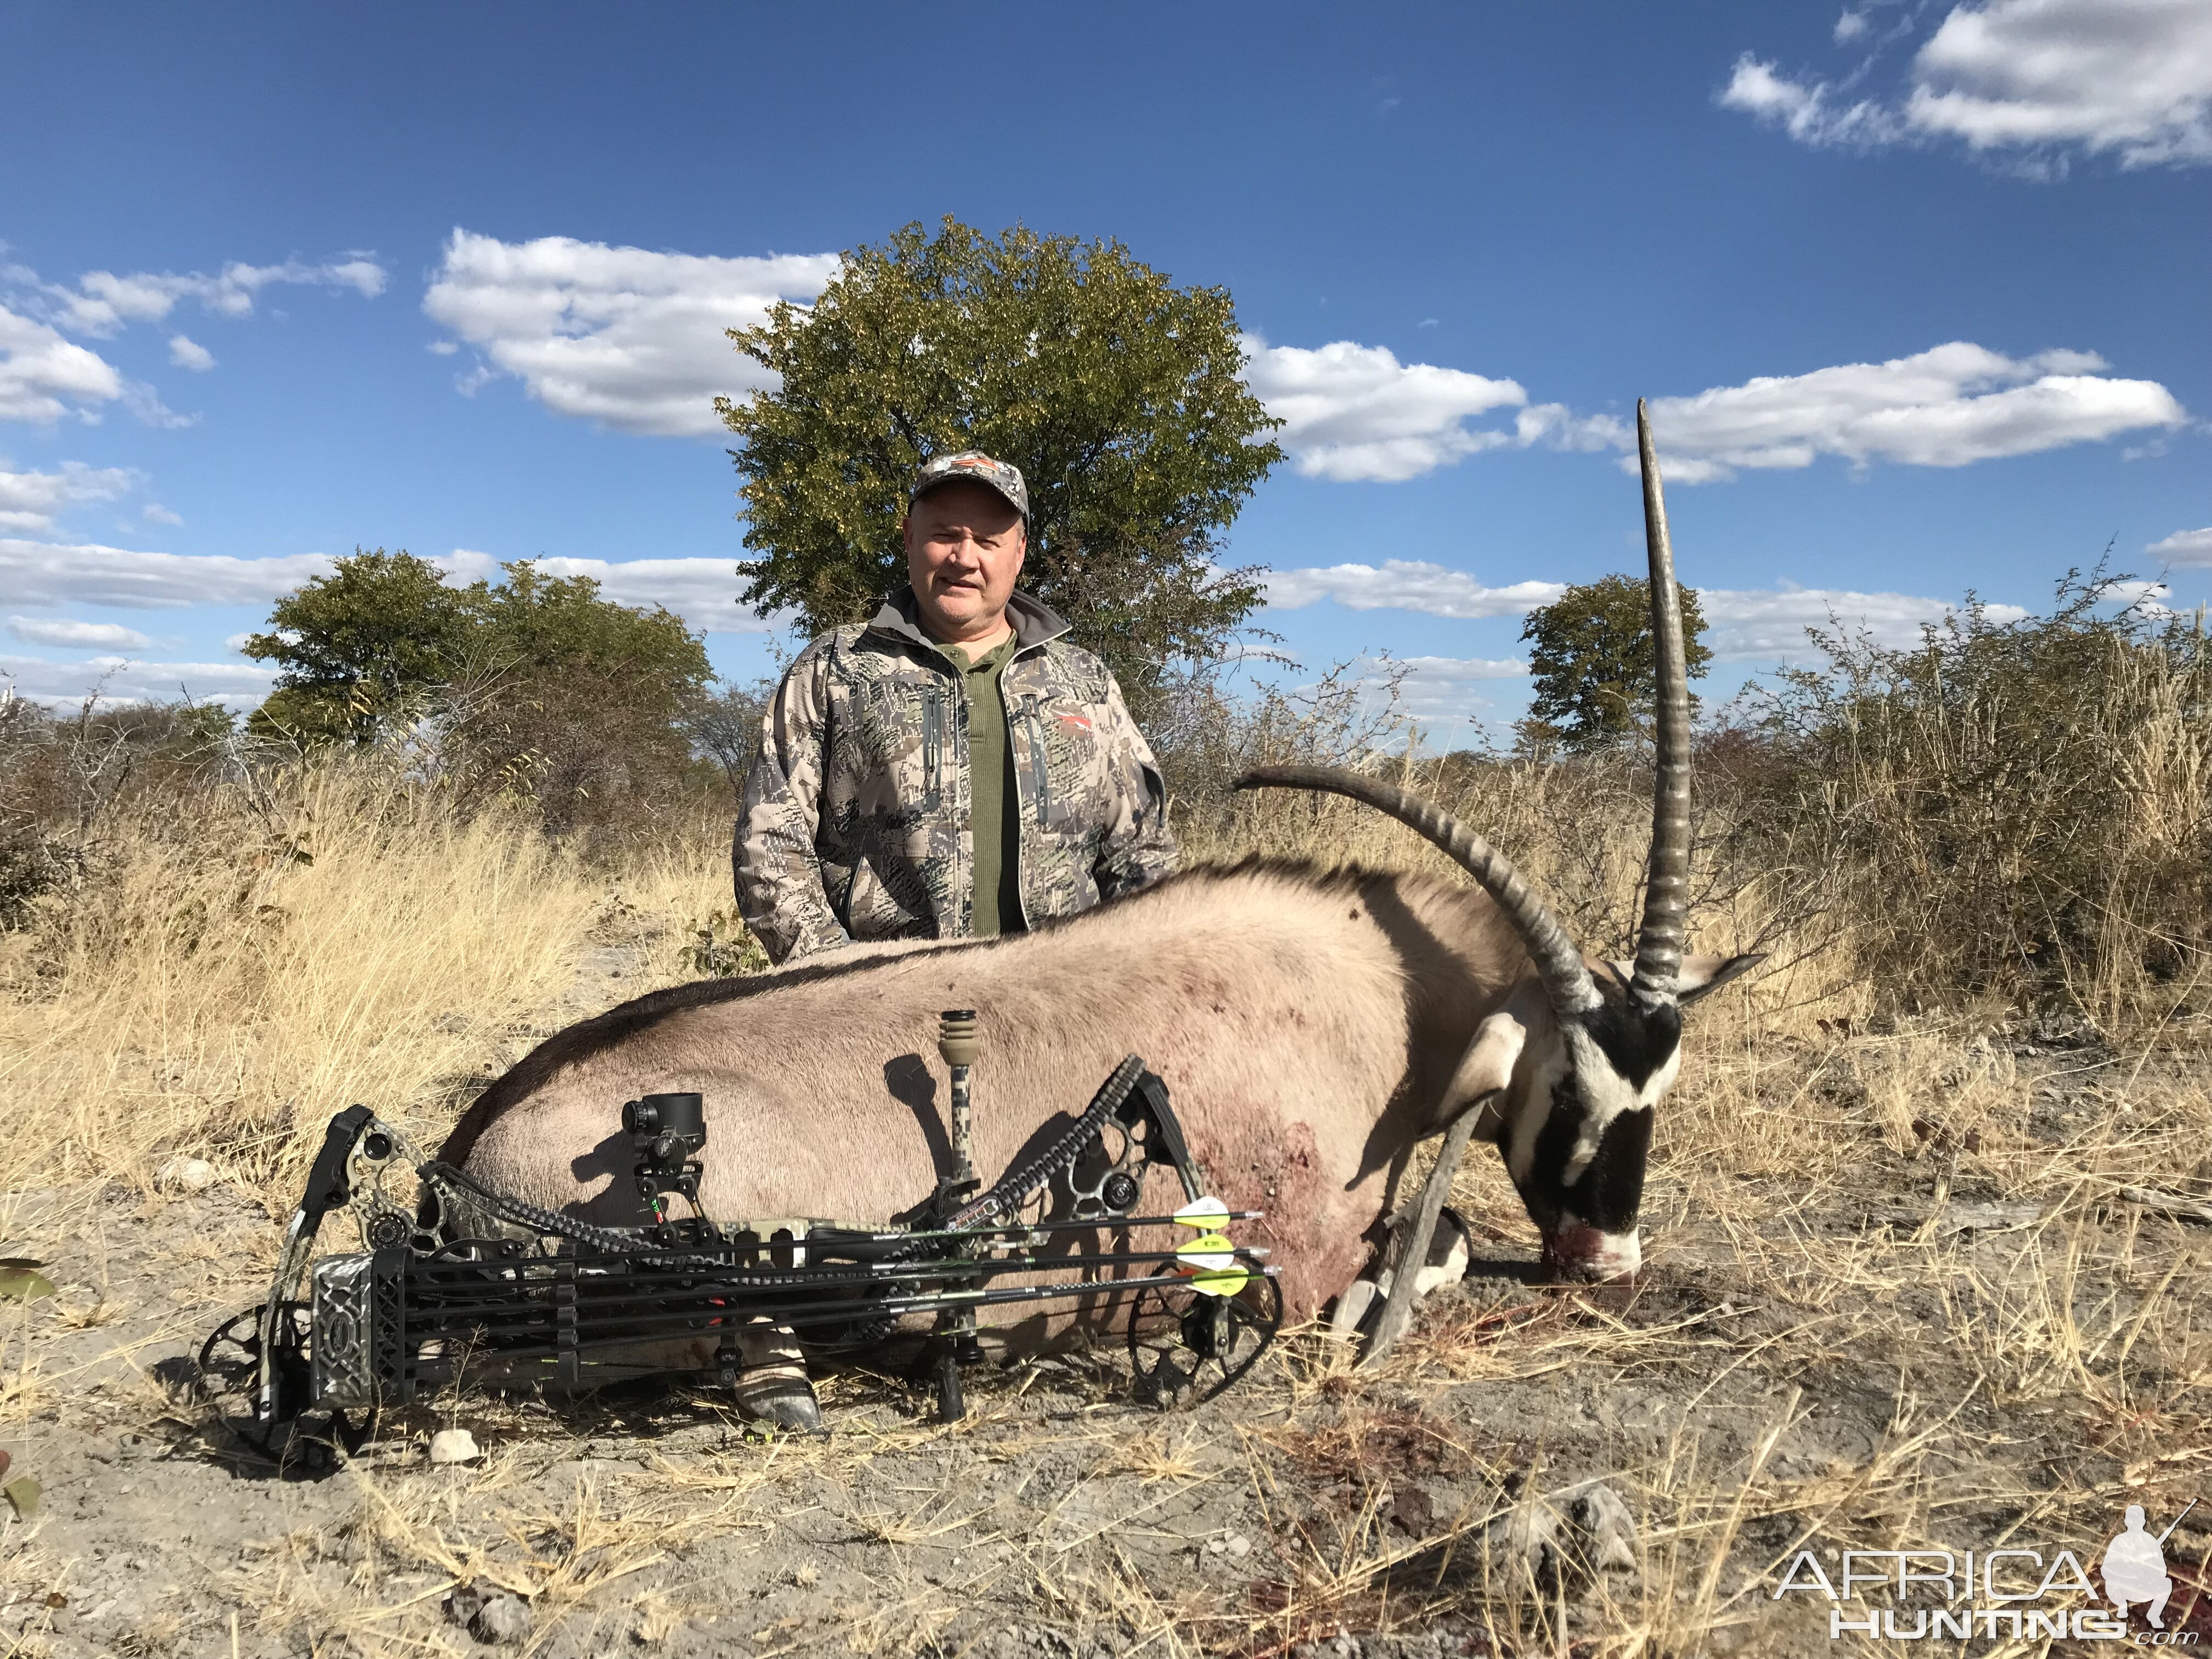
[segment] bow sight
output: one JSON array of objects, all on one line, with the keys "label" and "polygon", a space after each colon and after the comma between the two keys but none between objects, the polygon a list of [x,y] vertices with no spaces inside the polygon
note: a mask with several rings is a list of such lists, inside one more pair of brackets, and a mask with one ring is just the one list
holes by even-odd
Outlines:
[{"label": "bow sight", "polygon": [[[1280,1320],[1281,1295],[1266,1251],[1233,1244],[1224,1228],[1258,1217],[1206,1197],[1164,1083],[1133,1054],[1121,1060],[1070,1126],[985,1189],[972,1172],[969,1074],[979,1046],[972,1012],[947,1015],[940,1044],[953,1074],[953,1165],[903,1225],[872,1228],[805,1217],[715,1223],[700,1202],[708,1132],[701,1094],[649,1093],[621,1108],[644,1224],[605,1225],[489,1190],[456,1166],[422,1158],[401,1133],[359,1105],[333,1117],[289,1224],[269,1297],[210,1335],[200,1359],[210,1379],[250,1387],[252,1429],[265,1440],[287,1437],[305,1416],[325,1414],[337,1437],[358,1445],[374,1412],[457,1380],[572,1390],[647,1374],[684,1376],[735,1389],[741,1407],[787,1427],[819,1427],[805,1362],[876,1347],[898,1335],[923,1338],[919,1372],[934,1382],[940,1419],[962,1415],[960,1368],[981,1358],[977,1310],[1013,1304],[1068,1304],[1085,1328],[1124,1330],[1139,1392],[1164,1401],[1209,1397],[1243,1376],[1270,1343]],[[1149,1168],[1172,1170],[1187,1201],[1172,1213],[1133,1214]],[[362,1231],[358,1252],[313,1255],[322,1219],[347,1207]],[[412,1205],[386,1188],[412,1173]],[[690,1216],[667,1216],[670,1193],[687,1200]]]},{"label": "bow sight", "polygon": [[698,1184],[704,1165],[696,1159],[706,1143],[702,1095],[694,1092],[651,1094],[624,1103],[622,1109],[622,1127],[632,1141],[635,1185],[641,1198],[658,1211],[662,1194],[673,1191],[684,1195],[696,1212],[699,1208]]}]

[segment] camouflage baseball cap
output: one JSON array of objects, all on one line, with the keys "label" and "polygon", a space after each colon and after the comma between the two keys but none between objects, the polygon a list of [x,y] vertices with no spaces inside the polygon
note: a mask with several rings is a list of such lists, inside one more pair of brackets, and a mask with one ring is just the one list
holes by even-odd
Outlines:
[{"label": "camouflage baseball cap", "polygon": [[1016,507],[1026,521],[1030,513],[1026,483],[1018,468],[973,449],[931,458],[920,470],[909,496],[909,503],[939,485],[963,479],[990,488]]}]

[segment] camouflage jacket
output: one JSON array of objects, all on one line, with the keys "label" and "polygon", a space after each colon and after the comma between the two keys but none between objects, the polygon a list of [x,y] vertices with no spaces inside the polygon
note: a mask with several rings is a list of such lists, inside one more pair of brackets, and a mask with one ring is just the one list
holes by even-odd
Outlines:
[{"label": "camouflage jacket", "polygon": [[[762,746],[745,787],[732,852],[738,902],[744,918],[777,963],[854,940],[965,937],[970,931],[973,861],[966,704],[954,665],[920,628],[911,590],[900,590],[866,627],[843,627],[813,641],[790,665],[764,718]],[[1007,608],[1018,642],[1000,678],[1019,814],[1019,885],[1024,926],[1074,913],[1169,874],[1176,861],[1162,776],[1111,676],[1096,656],[1066,640],[1066,623],[1018,592]]]}]

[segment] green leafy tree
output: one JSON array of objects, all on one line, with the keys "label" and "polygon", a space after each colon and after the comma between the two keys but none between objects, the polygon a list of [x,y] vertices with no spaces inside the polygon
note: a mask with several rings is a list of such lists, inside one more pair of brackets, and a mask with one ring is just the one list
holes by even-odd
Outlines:
[{"label": "green leafy tree", "polygon": [[598,580],[590,577],[551,578],[540,573],[532,561],[504,565],[504,580],[496,586],[479,580],[460,593],[461,610],[472,629],[467,644],[480,663],[501,672],[577,672],[626,676],[653,685],[671,704],[697,690],[710,673],[702,642],[676,614],[659,605],[647,611],[603,599]]},{"label": "green leafy tree", "polygon": [[466,652],[475,626],[461,592],[445,586],[439,568],[404,550],[390,554],[380,547],[337,560],[335,569],[277,600],[265,631],[251,635],[241,648],[246,656],[280,665],[277,686],[254,718],[255,730],[286,732],[312,741],[343,738],[365,742],[404,702],[446,681]]},{"label": "green leafy tree", "polygon": [[308,742],[370,742],[397,721],[434,733],[440,765],[465,797],[499,793],[529,794],[556,830],[627,815],[669,796],[693,763],[690,717],[712,676],[702,641],[666,608],[636,609],[606,599],[592,578],[551,578],[527,560],[505,566],[501,580],[450,588],[431,562],[381,549],[339,560],[335,569],[276,602],[268,630],[246,641],[247,654],[280,665],[278,685],[254,718],[255,729]]},{"label": "green leafy tree", "polygon": [[446,698],[445,740],[449,757],[469,784],[530,795],[556,832],[650,817],[678,792],[693,753],[685,719],[711,675],[702,640],[666,609],[641,610],[605,599],[592,578],[549,579],[527,562],[507,565],[502,584],[473,583],[463,597],[477,628],[470,658]]},{"label": "green leafy tree", "polygon": [[973,447],[1020,466],[1029,484],[1033,514],[1023,586],[1070,619],[1077,639],[1104,657],[1133,703],[1147,702],[1174,664],[1218,663],[1264,595],[1255,570],[1222,571],[1213,562],[1223,532],[1282,452],[1267,435],[1278,424],[1241,380],[1245,357],[1229,295],[1220,288],[1178,288],[1115,242],[1042,236],[1018,227],[994,240],[947,216],[933,238],[917,222],[853,253],[811,308],[781,302],[761,326],[729,331],[738,349],[778,377],[776,387],[716,405],[735,434],[747,521],[744,603],[797,611],[810,632],[862,619],[906,578],[899,527],[913,474],[929,455]]},{"label": "green leafy tree", "polygon": [[244,653],[280,665],[276,688],[257,717],[260,730],[280,729],[314,740],[343,737],[365,742],[393,714],[422,710],[428,698],[464,685],[480,696],[530,680],[541,700],[553,681],[626,684],[631,702],[645,702],[672,720],[710,676],[703,644],[673,612],[628,607],[603,598],[594,578],[549,578],[529,560],[506,565],[502,581],[449,587],[437,565],[407,553],[379,550],[338,559],[334,569],[276,602],[266,631],[248,637]]},{"label": "green leafy tree", "polygon": [[[1649,579],[1613,574],[1590,584],[1571,586],[1558,601],[1531,611],[1520,636],[1529,642],[1535,693],[1520,732],[1523,747],[1540,756],[1555,746],[1573,753],[1591,753],[1647,737],[1656,688]],[[1699,641],[1705,628],[1695,589],[1678,587],[1682,606],[1687,672],[1692,679],[1703,677],[1711,659],[1711,651]]]}]

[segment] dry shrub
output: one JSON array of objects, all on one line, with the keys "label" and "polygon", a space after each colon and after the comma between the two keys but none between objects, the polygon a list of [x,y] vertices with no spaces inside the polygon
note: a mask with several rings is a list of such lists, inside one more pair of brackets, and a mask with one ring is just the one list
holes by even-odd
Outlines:
[{"label": "dry shrub", "polygon": [[1818,872],[1830,903],[1852,920],[1858,963],[1897,1006],[1929,1009],[1981,999],[2028,1005],[2066,1002],[2105,1024],[2163,1019],[2188,1000],[2212,963],[2212,665],[2201,613],[2185,619],[2135,603],[2112,615],[2111,602],[2133,590],[2119,579],[2068,577],[2051,615],[2000,623],[1973,605],[1912,650],[1887,650],[1863,637],[1820,636],[1826,666],[1786,675],[1761,724],[1765,762],[1739,777],[1744,841],[1773,866]]}]

